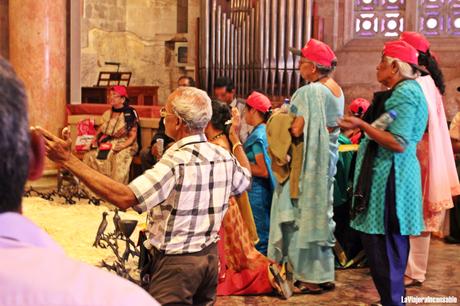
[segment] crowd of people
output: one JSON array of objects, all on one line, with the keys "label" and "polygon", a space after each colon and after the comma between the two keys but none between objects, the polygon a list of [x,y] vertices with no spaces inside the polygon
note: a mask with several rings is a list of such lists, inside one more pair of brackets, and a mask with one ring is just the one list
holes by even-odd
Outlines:
[{"label": "crowd of people", "polygon": [[[386,90],[375,93],[372,102],[360,98],[353,101],[345,112],[345,96],[340,86],[331,76],[337,65],[337,57],[328,45],[311,38],[301,50],[291,50],[299,58],[299,71],[306,84],[294,93],[288,106],[273,111],[271,100],[260,90],[254,89],[246,99],[236,98],[233,81],[226,77],[217,78],[213,86],[214,101],[205,92],[194,87],[193,78],[179,78],[178,88],[171,93],[161,112],[160,128],[149,147],[141,151],[144,173],[128,184],[128,170],[132,157],[137,151],[138,115],[128,104],[126,88],[118,86],[111,87],[109,99],[112,108],[103,115],[103,122],[82,161],[72,154],[68,136],[58,137],[41,128],[33,129],[30,142],[24,137],[23,148],[7,151],[28,163],[28,145],[35,148],[42,134],[47,157],[70,171],[93,192],[123,210],[131,208],[148,214],[147,239],[143,246],[149,255],[140,277],[149,280],[144,289],[160,304],[212,305],[218,295],[240,295],[276,292],[287,299],[294,293],[319,294],[335,289],[335,269],[336,223],[354,233],[366,255],[368,265],[382,305],[401,305],[407,286],[422,286],[426,275],[431,232],[440,231],[447,211],[451,209],[451,235],[446,238],[450,242],[460,242],[458,203],[455,207],[453,197],[460,194],[454,154],[460,151],[460,113],[452,121],[450,136],[442,100],[445,87],[442,73],[425,37],[417,32],[404,32],[399,39],[386,42],[376,69],[377,80]],[[10,212],[20,212],[20,199],[27,172],[43,159],[43,152],[36,148],[29,167],[24,167],[20,180],[5,190],[16,197],[9,197],[2,191],[0,218],[19,224],[26,221]],[[23,92],[22,86],[3,60],[1,86]],[[340,155],[340,144],[358,145],[357,154]],[[4,237],[6,228],[0,221],[0,248],[14,249]],[[345,222],[333,215],[338,207],[345,207]],[[18,128],[27,136],[27,118],[14,121],[23,124]],[[389,114],[393,115],[385,126],[374,124]],[[25,109],[17,109],[17,116],[24,116]],[[111,282],[127,286],[114,277]],[[9,276],[0,271],[0,278]]]}]

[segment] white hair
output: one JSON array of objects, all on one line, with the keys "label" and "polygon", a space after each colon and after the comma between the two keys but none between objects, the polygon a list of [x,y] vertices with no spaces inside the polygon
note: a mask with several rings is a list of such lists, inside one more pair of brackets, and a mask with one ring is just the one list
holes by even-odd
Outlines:
[{"label": "white hair", "polygon": [[179,87],[169,97],[173,110],[178,117],[181,118],[192,132],[202,132],[212,117],[212,111],[211,100],[205,91],[192,87]]},{"label": "white hair", "polygon": [[321,64],[319,64],[304,57],[302,57],[301,56],[300,61],[304,63],[309,62],[313,63],[318,71],[319,75],[322,76],[329,76],[336,68],[337,64],[337,60],[335,59],[332,61],[330,66],[326,66]]},{"label": "white hair", "polygon": [[401,59],[390,57],[385,55],[384,57],[387,62],[391,64],[393,62],[395,62],[398,68],[399,73],[403,78],[408,79],[415,79],[420,76],[420,72],[419,71],[414,69],[410,64],[400,60]]}]

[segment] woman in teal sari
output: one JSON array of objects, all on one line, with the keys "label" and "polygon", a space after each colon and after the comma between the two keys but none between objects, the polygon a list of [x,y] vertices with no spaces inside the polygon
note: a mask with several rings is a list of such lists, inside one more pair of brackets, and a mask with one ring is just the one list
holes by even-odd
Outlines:
[{"label": "woman in teal sari", "polygon": [[266,96],[255,91],[247,98],[245,110],[245,119],[248,124],[254,127],[244,144],[244,149],[251,165],[251,170],[253,177],[251,188],[248,192],[249,200],[252,210],[257,231],[259,238],[259,242],[256,246],[257,250],[262,254],[267,255],[267,250],[270,222],[270,213],[274,184],[274,177],[270,166],[271,162],[268,152],[268,145],[266,131],[266,122],[271,113],[271,102]]},{"label": "woman in teal sari", "polygon": [[290,114],[295,117],[290,130],[292,135],[303,142],[303,158],[298,185],[299,189],[298,199],[291,198],[290,189],[290,177],[284,184],[276,186],[273,198],[268,256],[279,262],[289,262],[292,266],[294,283],[301,292],[317,294],[334,288],[334,256],[332,250],[335,242],[333,234],[335,226],[333,219],[333,185],[338,155],[338,139],[340,132],[337,122],[338,118],[343,115],[344,99],[340,86],[329,76],[336,64],[335,54],[327,45],[312,38],[299,53],[301,57],[299,63],[300,74],[309,84],[298,89],[291,98]]}]

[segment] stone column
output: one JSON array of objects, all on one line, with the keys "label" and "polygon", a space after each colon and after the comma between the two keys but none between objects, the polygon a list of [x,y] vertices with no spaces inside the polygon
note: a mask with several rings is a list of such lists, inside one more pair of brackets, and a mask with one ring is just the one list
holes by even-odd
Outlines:
[{"label": "stone column", "polygon": [[81,31],[81,20],[82,16],[81,12],[83,1],[77,1],[73,0],[75,1],[70,1],[70,41],[71,39],[70,46],[70,103],[75,104],[81,104],[81,76],[80,72],[81,54],[81,39],[80,35]]},{"label": "stone column", "polygon": [[8,28],[9,28],[8,23],[8,0],[0,0],[0,55],[5,58],[9,59],[8,51],[9,53],[9,49]]},{"label": "stone column", "polygon": [[10,60],[18,75],[24,82],[27,89],[29,102],[29,119],[31,125],[41,125],[56,135],[64,127],[66,110],[66,0],[9,0],[9,54]]},{"label": "stone column", "polygon": [[334,50],[337,48],[339,20],[339,0],[334,0],[330,1],[316,1],[317,5],[317,16],[324,17],[324,22],[323,35],[324,33],[323,41],[326,43]]}]

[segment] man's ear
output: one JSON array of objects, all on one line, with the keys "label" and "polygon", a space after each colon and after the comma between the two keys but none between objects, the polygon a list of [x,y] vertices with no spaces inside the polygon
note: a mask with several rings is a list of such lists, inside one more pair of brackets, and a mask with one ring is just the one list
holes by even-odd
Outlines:
[{"label": "man's ear", "polygon": [[32,129],[30,131],[30,138],[29,161],[29,169],[28,180],[35,180],[41,177],[43,172],[45,157],[45,147],[43,137],[39,133]]},{"label": "man's ear", "polygon": [[176,118],[175,127],[176,131],[180,129],[182,121],[182,119],[176,116]]}]

